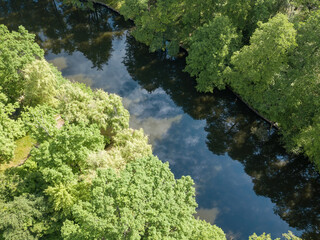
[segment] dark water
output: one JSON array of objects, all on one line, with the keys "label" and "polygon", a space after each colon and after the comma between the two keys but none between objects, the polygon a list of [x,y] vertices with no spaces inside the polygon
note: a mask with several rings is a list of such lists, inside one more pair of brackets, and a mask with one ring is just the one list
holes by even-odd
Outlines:
[{"label": "dark water", "polygon": [[133,26],[130,22],[126,22],[119,16],[102,7],[98,7],[95,12],[78,11],[69,7],[63,7],[54,1],[43,0],[39,1],[16,0],[0,2],[0,23],[6,24],[11,30],[16,30],[19,25],[23,25],[31,32],[35,33],[38,43],[46,50],[46,58],[60,69],[64,76],[75,81],[84,82],[94,88],[101,88],[107,91],[121,95],[124,103],[131,113],[131,127],[144,129],[154,147],[154,153],[163,161],[168,161],[177,179],[184,175],[189,175],[194,179],[197,193],[198,216],[221,227],[227,234],[228,239],[246,239],[254,232],[260,234],[264,232],[271,233],[273,237],[278,237],[284,232],[290,230],[306,239],[320,239],[320,176],[307,159],[287,155],[280,145],[278,136],[269,126],[250,111],[228,91],[217,91],[212,94],[198,94],[194,87],[195,81],[183,72],[185,64],[184,54],[174,60],[162,52],[150,54],[147,47],[136,42],[130,35],[128,30]]}]

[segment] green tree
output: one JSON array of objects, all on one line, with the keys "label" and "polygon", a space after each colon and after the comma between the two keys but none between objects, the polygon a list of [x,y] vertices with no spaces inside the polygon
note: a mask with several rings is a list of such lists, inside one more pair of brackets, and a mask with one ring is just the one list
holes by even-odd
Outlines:
[{"label": "green tree", "polygon": [[290,0],[291,4],[300,11],[302,10],[302,15],[307,15],[311,12],[309,11],[318,10],[320,6],[320,4],[318,0]]},{"label": "green tree", "polygon": [[268,104],[268,99],[265,99],[263,94],[270,86],[274,85],[280,73],[288,68],[288,54],[293,50],[296,45],[296,32],[292,23],[289,22],[287,16],[282,14],[278,14],[266,23],[259,23],[259,27],[254,33],[250,40],[250,46],[245,46],[239,51],[234,53],[231,59],[231,63],[233,66],[232,70],[229,68],[226,69],[225,74],[232,88],[238,93],[247,101],[259,110],[261,110],[264,114],[267,110],[267,107],[262,105]]},{"label": "green tree", "polygon": [[320,171],[320,158],[319,160],[320,152],[320,133],[319,135],[320,129],[320,116],[318,115],[314,120],[311,126],[309,126],[302,130],[302,131],[299,135],[298,139],[296,140],[299,147],[300,145],[304,150],[306,154],[315,164],[318,169],[319,173]]},{"label": "green tree", "polygon": [[66,184],[71,182],[87,168],[87,159],[90,153],[102,150],[104,148],[103,139],[99,129],[95,124],[88,127],[83,125],[64,125],[61,129],[55,136],[42,143],[39,147],[33,150],[31,156],[33,161],[37,162],[37,171],[40,171],[46,184],[51,186],[62,183]]},{"label": "green tree", "polygon": [[57,122],[56,119],[58,115],[58,111],[55,109],[46,105],[39,105],[35,107],[25,107],[22,116],[23,121],[25,130],[36,140],[39,144],[55,136],[58,132]]},{"label": "green tree", "polygon": [[23,122],[19,119],[15,120],[10,118],[11,115],[15,110],[18,106],[18,103],[14,104],[8,103],[8,99],[5,94],[1,93],[1,86],[0,88],[0,164],[3,162],[7,162],[11,160],[14,154],[15,144],[15,140],[25,135],[23,128]]},{"label": "green tree", "polygon": [[32,195],[26,195],[24,196],[15,197],[13,201],[5,203],[0,201],[0,233],[1,239],[8,240],[19,240],[23,239],[28,240],[35,240],[40,238],[46,230],[48,228],[44,214],[45,204],[44,200],[40,197],[36,197]]},{"label": "green tree", "polygon": [[227,0],[229,1],[223,0],[221,4],[220,10],[222,14],[229,17],[233,24],[239,32],[242,32],[243,38],[243,43],[246,44],[248,43],[250,38],[255,30],[259,25],[256,24],[260,21],[263,22],[267,22],[269,18],[271,18],[280,12],[286,13],[287,7],[287,0]]},{"label": "green tree", "polygon": [[121,14],[127,19],[135,20],[140,17],[143,13],[150,10],[156,2],[157,1],[147,0],[146,1],[140,0],[125,0],[122,5],[120,9]]},{"label": "green tree", "polygon": [[63,119],[71,123],[75,123],[96,124],[102,131],[102,132],[106,137],[106,141],[110,143],[111,136],[115,135],[116,132],[129,127],[129,112],[124,108],[120,97],[114,94],[109,94],[101,90],[92,91],[91,89],[82,84],[67,82],[61,86],[58,94],[59,104],[59,111],[61,112]]},{"label": "green tree", "polygon": [[190,239],[195,240],[220,240],[226,240],[225,234],[224,233],[220,228],[215,225],[210,225],[212,224],[208,223],[205,221],[197,219],[193,219],[192,222],[193,227]]},{"label": "green tree", "polygon": [[59,74],[54,67],[49,64],[46,60],[42,59],[43,60],[36,60],[29,64],[24,67],[23,71],[23,75],[25,79],[24,82],[24,103],[29,106],[33,106],[37,104],[46,104],[50,106],[56,107],[58,103],[57,97],[59,88],[63,81],[62,77]]},{"label": "green tree", "polygon": [[152,155],[152,147],[148,143],[148,138],[144,134],[143,130],[134,130],[129,128],[119,131],[112,139],[112,144],[105,150],[91,154],[88,159],[89,168],[93,170],[92,175],[95,176],[96,170],[99,168],[111,168],[117,171],[124,169],[127,163],[145,157]]},{"label": "green tree", "polygon": [[193,182],[190,177],[183,177],[179,180],[175,180],[173,175],[169,169],[168,164],[164,164],[155,157],[149,157],[129,163],[125,169],[120,173],[120,178],[112,169],[104,170],[98,170],[98,176],[93,180],[89,198],[85,201],[81,201],[73,206],[72,211],[74,219],[65,221],[62,230],[62,235],[64,239],[119,239],[119,237],[126,239],[195,239],[194,236],[201,236],[200,230],[204,223],[207,231],[202,233],[205,239],[210,239],[209,236],[216,236],[216,239],[226,239],[222,230],[200,221],[195,224],[195,220],[192,214],[195,212],[196,203],[194,197],[195,191],[192,186]]},{"label": "green tree", "polygon": [[23,77],[21,73],[25,65],[32,62],[37,58],[43,58],[43,51],[34,41],[34,35],[29,33],[24,27],[20,26],[18,32],[13,31],[9,32],[6,26],[0,24],[0,87],[2,87],[3,91],[8,97],[10,102],[14,102],[22,95],[24,83]]},{"label": "green tree", "polygon": [[184,0],[165,0],[155,1],[127,0],[123,5],[120,10],[125,17],[133,19],[136,27],[132,33],[137,40],[146,44],[150,47],[151,52],[161,49],[163,50],[167,48],[169,50],[169,54],[176,55],[179,50],[179,45],[181,40],[180,31],[182,29],[181,20],[182,19]]},{"label": "green tree", "polygon": [[[141,160],[134,160],[130,153],[137,148],[136,157],[144,156],[151,151],[150,146],[143,147],[137,145],[146,141],[142,131],[136,131],[129,130],[116,135],[113,141],[114,147],[119,148],[123,158],[128,162],[123,170],[114,169],[112,165],[99,164],[94,169],[89,161],[93,153],[101,152],[103,148],[103,139],[97,126],[88,127],[80,124],[79,126],[73,125],[65,125],[52,137],[43,142],[32,151],[31,158],[23,165],[21,170],[16,170],[25,183],[19,184],[20,191],[43,196],[48,200],[46,204],[47,208],[39,213],[34,221],[29,222],[30,217],[20,219],[20,225],[28,225],[32,230],[40,217],[44,214],[51,224],[40,233],[47,237],[58,234],[62,230],[62,239],[100,239],[104,237],[110,239],[118,239],[121,235],[133,239],[141,239],[142,234],[145,238],[200,239],[210,239],[214,236],[218,239],[226,240],[221,229],[201,221],[195,220],[192,214],[195,212],[196,203],[194,197],[195,191],[190,177],[183,177],[176,181],[168,166],[154,157],[147,157]],[[90,176],[92,169],[98,170],[96,175]],[[44,219],[38,223],[47,226]],[[15,204],[11,200],[8,204]]]},{"label": "green tree", "polygon": [[319,56],[320,42],[318,37],[320,33],[320,28],[318,23],[320,20],[320,10],[313,11],[309,14],[307,19],[304,20],[297,25],[297,47],[290,54],[288,60],[289,68],[277,78],[277,81],[264,94],[264,98],[269,100],[267,112],[271,119],[277,121],[282,130],[283,136],[288,149],[295,151],[300,151],[304,149],[311,160],[315,162],[319,169],[320,162],[318,157],[319,147],[316,132],[318,128],[319,118],[320,114],[319,110],[320,104],[319,100],[320,90],[319,80],[320,68],[319,64],[320,60]]},{"label": "green tree", "polygon": [[189,72],[191,76],[196,76],[197,84],[197,91],[212,92],[214,87],[221,89],[225,88],[225,83],[222,74],[230,59],[231,53],[236,49],[237,45],[236,41],[238,36],[228,17],[221,16],[217,16],[214,20],[197,29],[190,40],[190,48],[188,52],[189,54],[187,58],[187,65],[185,70]]},{"label": "green tree", "polygon": [[[272,235],[263,233],[262,235],[258,236],[255,234],[254,234],[248,238],[250,239],[248,240],[272,240],[271,236]],[[301,240],[300,238],[295,236],[292,232],[289,231],[288,233],[284,234],[283,233],[283,237],[287,240]],[[280,238],[276,238],[275,240],[280,240]]]},{"label": "green tree", "polygon": [[184,0],[184,12],[182,17],[183,23],[183,27],[189,29],[188,33],[192,34],[192,32],[213,20],[216,15],[216,14],[220,14],[221,12],[220,6],[223,1],[224,0],[200,0],[196,1],[188,0]]}]

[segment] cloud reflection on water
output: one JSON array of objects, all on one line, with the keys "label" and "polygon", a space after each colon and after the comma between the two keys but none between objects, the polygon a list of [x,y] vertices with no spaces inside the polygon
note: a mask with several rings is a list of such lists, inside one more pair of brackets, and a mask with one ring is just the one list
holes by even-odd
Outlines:
[{"label": "cloud reflection on water", "polygon": [[137,42],[125,32],[131,26],[120,17],[100,8],[96,13],[71,11],[56,11],[51,1],[27,1],[18,0],[2,2],[0,5],[9,5],[8,9],[13,9],[20,14],[6,12],[6,6],[0,14],[0,20],[14,29],[21,24],[38,35],[37,39],[46,49],[48,59],[53,61],[62,70],[63,74],[81,82],[92,83],[92,88],[99,88],[121,95],[132,116],[131,125],[137,128],[144,127],[154,145],[154,152],[161,160],[170,162],[170,167],[178,179],[182,175],[191,175],[195,181],[200,214],[209,221],[213,221],[227,232],[230,238],[245,239],[254,231],[258,233],[269,232],[275,237],[293,227],[304,230],[311,240],[319,237],[319,194],[320,190],[319,177],[313,170],[312,165],[303,159],[296,159],[287,155],[279,145],[276,135],[267,131],[265,125],[236,100],[234,96],[226,91],[209,94],[198,94],[194,88],[194,81],[182,71],[185,65],[183,58],[178,58],[174,61],[161,52],[150,54],[147,47]]}]

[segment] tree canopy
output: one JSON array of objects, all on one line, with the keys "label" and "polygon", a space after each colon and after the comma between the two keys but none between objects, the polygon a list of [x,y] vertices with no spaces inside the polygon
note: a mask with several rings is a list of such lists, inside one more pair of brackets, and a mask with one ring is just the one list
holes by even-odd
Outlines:
[{"label": "tree canopy", "polygon": [[25,28],[21,26],[18,32],[9,32],[5,25],[0,25],[0,86],[11,102],[15,101],[21,96],[24,84],[22,74],[22,70],[27,64],[32,62],[37,58],[43,58],[44,51],[34,42],[34,35],[27,32]]},{"label": "tree canopy", "polygon": [[[13,66],[12,71],[0,76],[0,84],[7,85],[7,79],[14,79],[11,90],[0,90],[0,161],[11,161],[15,145],[15,140],[27,134],[36,141],[29,155],[20,166],[9,168],[4,172],[0,172],[1,185],[0,190],[0,239],[142,239],[209,239],[226,240],[225,234],[220,228],[194,218],[196,206],[194,183],[189,176],[176,180],[167,163],[163,163],[152,155],[152,150],[143,131],[129,128],[129,113],[123,106],[120,97],[100,90],[92,90],[83,84],[73,83],[63,78],[60,72],[41,57],[30,53],[30,57]],[[29,54],[28,46],[32,49],[40,49],[26,30],[20,27],[20,32],[10,32],[2,25],[4,37],[13,35],[18,39],[27,36],[28,43],[23,50]],[[19,45],[18,41],[11,41],[12,46]],[[15,97],[8,100],[7,93]],[[7,61],[17,61],[13,57]]]},{"label": "tree canopy", "polygon": [[204,92],[212,92],[214,87],[221,89],[225,87],[226,83],[224,81],[222,73],[230,60],[231,54],[237,47],[237,40],[238,36],[234,27],[228,17],[222,16],[217,16],[212,21],[197,29],[190,40],[190,48],[188,52],[186,71],[188,71],[191,76],[197,76],[197,90]]}]

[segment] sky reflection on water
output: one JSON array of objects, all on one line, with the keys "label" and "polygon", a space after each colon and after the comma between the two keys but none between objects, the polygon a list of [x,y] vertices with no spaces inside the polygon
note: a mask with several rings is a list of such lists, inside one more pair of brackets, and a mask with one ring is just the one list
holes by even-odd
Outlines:
[{"label": "sky reflection on water", "polygon": [[260,234],[264,232],[272,233],[272,237],[278,237],[284,232],[291,230],[298,234],[303,233],[306,239],[320,239],[320,205],[320,177],[308,160],[300,157],[288,156],[280,145],[275,132],[271,131],[268,126],[251,112],[228,91],[216,91],[212,94],[198,94],[194,87],[195,81],[182,71],[185,65],[184,55],[174,60],[159,52],[150,54],[147,47],[136,42],[127,31],[132,25],[101,6],[95,13],[84,11],[74,11],[67,7],[55,9],[54,2],[45,0],[38,3],[18,0],[0,3],[0,23],[8,24],[12,30],[22,23],[29,30],[37,35],[38,42],[46,51],[46,58],[60,69],[64,76],[72,80],[85,83],[93,88],[101,88],[109,92],[118,94],[123,97],[123,103],[129,110],[131,115],[130,126],[134,128],[143,128],[148,135],[155,154],[163,161],[168,161],[177,179],[184,175],[189,175],[194,179],[199,207],[197,215],[202,218],[221,227],[228,235],[229,239],[246,239],[254,232]]},{"label": "sky reflection on water", "polygon": [[[125,36],[113,40],[113,52],[107,64],[99,71],[92,69],[87,59],[81,53],[75,53],[71,55],[61,54],[57,55],[49,54],[46,58],[51,59],[64,57],[69,66],[62,70],[64,76],[74,80],[76,76],[82,76],[80,81],[87,83],[94,88],[101,88],[109,92],[116,93],[123,97],[123,101],[131,115],[130,126],[134,128],[143,128],[148,135],[154,149],[154,153],[163,161],[169,161],[172,170],[178,179],[183,175],[189,175],[195,180],[197,195],[197,200],[200,210],[196,215],[223,228],[226,233],[235,239],[244,239],[253,232],[261,233],[266,231],[273,233],[273,236],[279,236],[283,232],[294,229],[289,228],[288,224],[275,215],[272,210],[274,206],[268,198],[257,196],[253,190],[252,178],[246,174],[241,163],[231,160],[227,153],[216,155],[209,151],[207,144],[208,132],[204,131],[207,126],[207,119],[196,120],[184,111],[183,107],[177,106],[170,96],[161,87],[157,87],[150,92],[140,86],[138,82],[133,80],[123,62],[126,55],[126,40]],[[194,96],[198,95],[191,86],[190,90]],[[188,78],[183,80],[192,82],[192,79]],[[164,67],[163,71],[169,74]],[[162,65],[157,65],[161,69]]]}]

